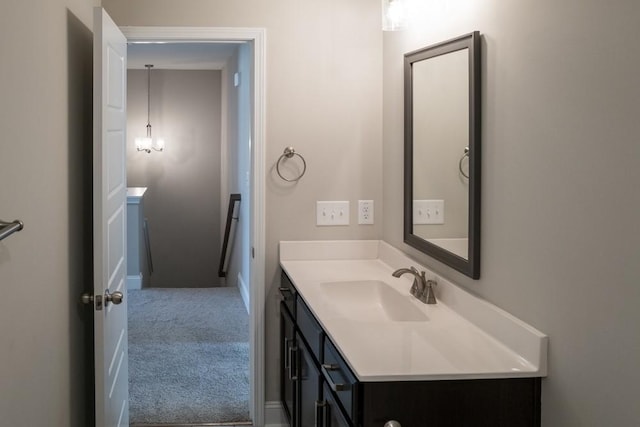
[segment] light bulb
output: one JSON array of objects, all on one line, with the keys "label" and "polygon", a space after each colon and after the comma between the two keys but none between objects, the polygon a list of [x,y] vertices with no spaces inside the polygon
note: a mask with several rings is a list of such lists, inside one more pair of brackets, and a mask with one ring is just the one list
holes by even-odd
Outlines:
[{"label": "light bulb", "polygon": [[135,139],[135,143],[137,151],[144,151],[148,153],[150,153],[152,146],[152,139],[148,137],[140,137]]},{"label": "light bulb", "polygon": [[160,138],[159,138],[157,139],[156,140],[154,146],[153,144],[153,149],[157,151],[163,151],[165,146],[165,142],[164,139]]}]

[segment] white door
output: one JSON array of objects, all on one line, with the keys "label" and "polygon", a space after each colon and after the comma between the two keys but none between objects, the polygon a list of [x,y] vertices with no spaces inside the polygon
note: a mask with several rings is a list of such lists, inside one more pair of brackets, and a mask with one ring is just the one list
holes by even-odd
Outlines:
[{"label": "white door", "polygon": [[129,426],[128,392],[128,365],[126,287],[126,169],[125,165],[126,131],[126,38],[104,10],[98,7],[94,11],[94,145],[93,177],[94,269],[95,389],[96,427]]}]

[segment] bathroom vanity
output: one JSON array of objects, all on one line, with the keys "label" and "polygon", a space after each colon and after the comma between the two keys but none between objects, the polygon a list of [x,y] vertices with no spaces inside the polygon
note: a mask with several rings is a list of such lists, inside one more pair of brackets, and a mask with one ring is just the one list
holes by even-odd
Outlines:
[{"label": "bathroom vanity", "polygon": [[[281,322],[281,399],[291,426],[324,426],[382,427],[392,419],[404,427],[423,426],[540,426],[540,378],[546,376],[547,337],[509,314],[441,278],[437,278],[437,305],[425,305],[408,293],[413,280],[407,276],[396,278],[390,275],[395,269],[412,266],[425,270],[384,241],[325,241],[321,242],[280,242],[280,263],[282,267],[280,316]],[[436,278],[428,270],[426,278]]]}]

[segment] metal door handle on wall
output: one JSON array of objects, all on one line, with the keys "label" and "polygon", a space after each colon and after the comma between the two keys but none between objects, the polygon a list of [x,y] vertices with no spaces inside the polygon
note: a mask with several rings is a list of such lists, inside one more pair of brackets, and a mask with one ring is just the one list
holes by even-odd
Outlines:
[{"label": "metal door handle on wall", "polygon": [[12,234],[23,229],[24,225],[22,221],[16,220],[11,222],[7,222],[0,220],[0,241]]}]

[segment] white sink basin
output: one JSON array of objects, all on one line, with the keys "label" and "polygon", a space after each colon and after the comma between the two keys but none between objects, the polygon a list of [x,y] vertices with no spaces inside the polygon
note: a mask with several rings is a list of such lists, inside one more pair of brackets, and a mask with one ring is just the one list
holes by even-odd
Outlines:
[{"label": "white sink basin", "polygon": [[320,292],[326,303],[336,315],[360,322],[423,322],[428,320],[427,314],[416,306],[416,301],[412,301],[414,297],[402,294],[385,282],[377,280],[326,282],[320,284]]}]

